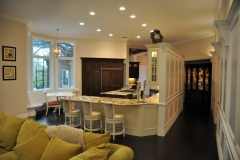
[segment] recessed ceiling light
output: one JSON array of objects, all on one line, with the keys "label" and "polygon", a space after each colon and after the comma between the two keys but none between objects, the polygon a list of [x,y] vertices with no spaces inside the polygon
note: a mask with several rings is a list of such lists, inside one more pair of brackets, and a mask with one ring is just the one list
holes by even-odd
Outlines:
[{"label": "recessed ceiling light", "polygon": [[84,25],[84,22],[81,22],[78,24],[83,25]]},{"label": "recessed ceiling light", "polygon": [[146,27],[148,25],[144,23],[144,24],[141,25],[144,27]]},{"label": "recessed ceiling light", "polygon": [[114,35],[110,33],[109,36],[113,36]]},{"label": "recessed ceiling light", "polygon": [[122,11],[125,10],[125,7],[122,6],[118,9]]},{"label": "recessed ceiling light", "polygon": [[136,18],[136,16],[134,15],[129,16],[132,18]]},{"label": "recessed ceiling light", "polygon": [[139,36],[137,36],[137,38],[142,38]]},{"label": "recessed ceiling light", "polygon": [[97,32],[100,32],[101,30],[102,29],[97,29]]},{"label": "recessed ceiling light", "polygon": [[95,12],[90,12],[90,15],[95,15]]}]

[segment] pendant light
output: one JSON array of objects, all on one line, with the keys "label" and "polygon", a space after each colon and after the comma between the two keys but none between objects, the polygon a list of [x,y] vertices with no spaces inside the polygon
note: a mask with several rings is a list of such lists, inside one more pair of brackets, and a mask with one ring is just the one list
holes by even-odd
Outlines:
[{"label": "pendant light", "polygon": [[58,33],[59,29],[55,29],[57,30],[57,40],[55,44],[53,45],[52,50],[52,54],[54,57],[58,57],[60,53],[60,49],[58,47]]}]

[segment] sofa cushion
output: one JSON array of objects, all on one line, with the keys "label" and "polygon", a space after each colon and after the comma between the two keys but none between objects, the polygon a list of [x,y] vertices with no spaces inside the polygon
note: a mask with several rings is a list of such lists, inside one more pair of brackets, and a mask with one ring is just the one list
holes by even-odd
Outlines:
[{"label": "sofa cushion", "polygon": [[77,144],[72,144],[64,141],[57,137],[53,137],[49,142],[40,160],[67,160],[76,155],[80,154],[82,149],[81,150],[81,145]]},{"label": "sofa cushion", "polygon": [[70,160],[103,160],[107,159],[108,155],[110,151],[110,144],[106,143],[93,147],[86,151],[71,158]]},{"label": "sofa cushion", "polygon": [[19,132],[19,134],[17,138],[17,144],[23,143],[24,142],[38,133],[42,131],[45,131],[46,127],[46,126],[37,122],[36,123],[33,119],[27,118],[29,119],[26,119],[21,128]]},{"label": "sofa cushion", "polygon": [[14,149],[13,148],[16,144],[17,137],[19,133],[21,127],[25,120],[24,118],[20,118],[16,116],[7,114],[5,113],[0,113],[0,147],[1,147],[10,151],[10,150]]},{"label": "sofa cushion", "polygon": [[6,153],[0,155],[0,160],[19,160],[17,155],[16,155],[14,151],[10,151]]},{"label": "sofa cushion", "polygon": [[10,151],[5,149],[1,147],[0,148],[0,155],[6,153]]},{"label": "sofa cushion", "polygon": [[134,157],[134,153],[132,149],[130,147],[122,145],[110,143],[110,153],[108,155],[108,160],[132,160]]},{"label": "sofa cushion", "polygon": [[59,125],[57,126],[49,126],[46,128],[46,132],[49,138],[50,139],[55,136],[56,136],[65,141],[71,143],[75,144],[79,144],[83,147],[81,148],[85,148],[83,137],[83,135],[84,131],[81,129],[68,126],[64,125]]},{"label": "sofa cushion", "polygon": [[47,135],[46,132],[43,131],[32,137],[26,141],[17,145],[13,148],[14,151],[18,156],[20,160],[39,160],[41,157],[44,151],[48,144],[49,140]]},{"label": "sofa cushion", "polygon": [[86,149],[87,150],[91,148],[99,145],[103,143],[108,143],[110,142],[111,134],[110,132],[106,132],[103,134],[94,133],[90,132],[84,132],[84,141]]}]

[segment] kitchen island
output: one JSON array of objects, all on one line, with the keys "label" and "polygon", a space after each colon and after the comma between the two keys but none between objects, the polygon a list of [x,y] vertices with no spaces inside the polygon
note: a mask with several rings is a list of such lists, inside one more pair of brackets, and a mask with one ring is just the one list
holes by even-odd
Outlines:
[{"label": "kitchen island", "polygon": [[117,98],[121,98],[132,99],[137,98],[137,96],[136,89],[127,89],[125,90],[117,90],[113,91],[101,92],[100,95],[102,97],[106,97]]},{"label": "kitchen island", "polygon": [[[104,120],[104,112],[103,103],[111,103],[115,105],[116,107],[116,113],[123,114],[125,117],[125,132],[127,135],[142,136],[148,136],[153,135],[164,136],[168,130],[169,128],[166,124],[165,118],[164,118],[166,113],[165,108],[159,104],[159,98],[158,94],[155,94],[150,97],[146,98],[146,101],[142,101],[138,102],[137,99],[112,98],[108,97],[104,97],[86,96],[73,97],[72,100],[75,101],[77,108],[81,109],[82,111],[82,106],[81,101],[85,101],[94,102],[93,105],[93,109],[102,113],[103,115],[103,122]],[[83,119],[83,114],[82,117]]]}]

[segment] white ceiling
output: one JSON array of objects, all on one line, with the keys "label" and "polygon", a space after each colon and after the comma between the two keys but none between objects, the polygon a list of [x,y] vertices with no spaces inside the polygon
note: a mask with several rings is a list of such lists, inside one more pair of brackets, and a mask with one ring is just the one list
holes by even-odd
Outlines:
[{"label": "white ceiling", "polygon": [[[60,29],[59,33],[59,37],[99,38],[108,39],[125,39],[121,37],[127,37],[129,46],[132,48],[144,48],[144,44],[148,44],[151,43],[150,34],[150,30],[159,29],[164,37],[164,41],[170,43],[175,43],[214,35],[214,30],[213,23],[216,18],[218,11],[220,0],[0,0],[0,15],[20,18],[31,22],[32,30],[35,32],[56,36],[56,29]],[[123,11],[118,10],[120,6],[124,6],[127,10]],[[89,11],[93,11],[97,14],[94,16],[90,16]],[[136,18],[131,20],[130,16],[131,14],[135,14]],[[80,26],[78,22],[84,22],[85,26]],[[141,27],[142,23],[146,23],[147,27]],[[101,33],[96,31],[97,27],[101,29]],[[114,35],[111,37],[107,36],[110,32]],[[139,35],[140,39],[135,38]]]}]

